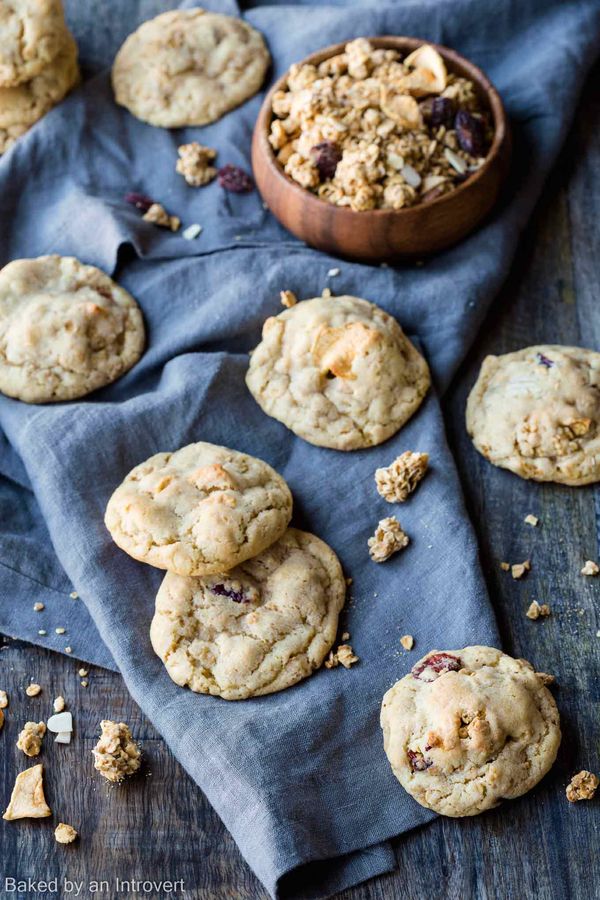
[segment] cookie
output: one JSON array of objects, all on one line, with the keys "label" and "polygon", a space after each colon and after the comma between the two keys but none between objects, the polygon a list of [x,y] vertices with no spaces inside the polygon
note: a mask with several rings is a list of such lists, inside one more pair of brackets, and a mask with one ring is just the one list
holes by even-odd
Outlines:
[{"label": "cookie", "polygon": [[266,549],[283,534],[291,518],[292,498],[285,480],[265,462],[243,453],[201,441],[172,452],[158,453],[134,468],[112,495],[107,506],[105,523],[117,545],[134,558],[181,575],[203,575],[226,571]]},{"label": "cookie", "polygon": [[217,695],[229,700],[238,700],[282,690],[307,677],[322,664],[335,639],[339,613],[344,604],[345,582],[339,561],[329,546],[311,534],[290,527],[280,539],[263,552],[227,573],[201,578],[182,577],[168,572],[156,597],[156,610],[150,633],[153,648],[164,664],[173,681],[196,692]]},{"label": "cookie", "polygon": [[261,34],[241,19],[194,8],[166,12],[144,23],[126,39],[115,59],[112,78],[116,102],[125,107],[138,118],[155,126],[169,128],[206,124],[214,121],[255,94],[260,89],[270,62],[270,57]]},{"label": "cookie", "polygon": [[538,345],[501,356],[487,356],[467,402],[466,421],[467,429],[477,450],[495,465],[508,469],[526,479],[557,482],[570,485],[583,485],[600,480],[600,353],[591,350],[559,345]]},{"label": "cookie", "polygon": [[67,35],[59,53],[47,67],[30,81],[13,87],[0,87],[0,153],[5,152],[21,134],[25,132],[53,107],[60,102],[77,82],[79,78],[79,71],[77,61],[77,47],[71,36]]},{"label": "cookie", "polygon": [[103,272],[74,258],[53,255],[13,261],[0,270],[0,391],[11,397],[32,403],[63,401],[80,397],[115,380],[135,364],[142,354],[145,338],[142,314],[134,299]]},{"label": "cookie", "polygon": [[2,37],[0,44],[0,87],[11,87],[30,80],[41,73],[57,55],[65,41],[66,27],[61,0],[0,0],[0,33]]},{"label": "cookie", "polygon": [[455,817],[474,815],[496,806],[503,800],[518,797],[533,788],[551,767],[556,757],[561,737],[558,711],[554,700],[540,676],[527,661],[514,659],[493,648],[472,645],[462,650],[433,651],[421,659],[409,674],[396,683],[384,696],[380,715],[385,750],[395,775],[408,793],[422,805],[444,815]]},{"label": "cookie", "polygon": [[343,450],[365,448],[381,443],[398,431],[420,405],[430,385],[428,365],[405,335],[396,320],[373,303],[351,296],[313,298],[295,305],[264,323],[261,342],[252,353],[246,380],[247,386],[264,411],[290,428],[295,434],[316,445]]}]

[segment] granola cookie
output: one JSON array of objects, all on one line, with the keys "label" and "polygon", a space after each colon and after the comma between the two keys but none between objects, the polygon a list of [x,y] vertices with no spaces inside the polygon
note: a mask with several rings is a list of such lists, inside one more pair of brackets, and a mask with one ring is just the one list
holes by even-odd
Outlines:
[{"label": "granola cookie", "polygon": [[425,361],[404,334],[396,320],[373,303],[349,295],[306,300],[265,321],[261,341],[252,354],[246,380],[249,389],[265,412],[282,422],[296,434],[313,444],[343,450],[351,450],[376,445],[388,439],[408,420],[422,402],[430,383],[429,369]]},{"label": "granola cookie", "polygon": [[0,44],[0,87],[11,87],[30,80],[41,73],[56,57],[65,40],[66,28],[61,0],[0,0],[0,33],[2,37]]},{"label": "granola cookie", "polygon": [[156,598],[156,610],[150,633],[153,648],[164,663],[172,680],[196,692],[217,695],[229,700],[238,700],[282,690],[307,677],[322,664],[335,639],[339,613],[344,603],[345,583],[339,560],[327,544],[311,534],[290,527],[276,543],[228,573],[199,578],[186,578],[170,573],[166,575]]},{"label": "granola cookie", "polygon": [[169,128],[206,124],[216,120],[254,95],[260,88],[271,59],[261,34],[241,19],[194,8],[166,12],[142,24],[124,43],[118,53],[113,67],[112,78],[116,101],[138,118],[155,126]]},{"label": "granola cookie", "polygon": [[16,139],[33,125],[53,107],[58,104],[77,82],[79,78],[79,72],[77,60],[77,46],[71,35],[67,33],[57,56],[41,73],[28,82],[11,87],[0,87],[0,154],[8,149]]},{"label": "granola cookie", "polygon": [[226,571],[264,550],[283,534],[291,518],[292,498],[285,480],[265,462],[240,452],[200,441],[173,452],[158,453],[134,468],[111,496],[106,510],[105,523],[117,545],[134,558],[181,575],[204,575]]},{"label": "granola cookie", "polygon": [[478,379],[469,396],[466,414],[467,429],[477,450],[495,465],[508,469],[526,479],[557,482],[572,485],[583,485],[600,480],[600,353],[581,348],[555,345],[539,345],[501,356],[489,356],[484,360]]},{"label": "granola cookie", "polygon": [[11,397],[32,403],[63,401],[80,397],[115,380],[135,364],[141,355],[145,338],[142,314],[134,299],[103,272],[74,258],[52,255],[13,261],[0,270],[0,391]]},{"label": "granola cookie", "polygon": [[556,757],[561,737],[558,711],[554,700],[541,678],[527,661],[514,659],[493,648],[472,645],[462,650],[433,651],[421,659],[406,676],[396,683],[384,696],[381,712],[384,747],[394,773],[407,792],[422,805],[444,815],[455,817],[474,815],[496,806],[503,800],[518,797],[533,788],[551,767]]}]

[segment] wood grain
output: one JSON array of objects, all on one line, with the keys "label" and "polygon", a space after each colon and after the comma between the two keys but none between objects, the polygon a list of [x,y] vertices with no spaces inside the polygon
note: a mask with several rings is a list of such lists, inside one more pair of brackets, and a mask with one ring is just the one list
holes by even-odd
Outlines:
[{"label": "wood grain", "polygon": [[[514,271],[446,401],[445,413],[468,504],[479,537],[483,565],[507,650],[558,676],[557,695],[565,736],[556,767],[537,789],[528,796],[471,820],[439,820],[396,841],[399,871],[342,893],[338,900],[504,900],[511,898],[566,900],[597,897],[600,874],[598,802],[569,805],[563,794],[571,773],[584,766],[600,773],[600,743],[598,649],[600,579],[584,579],[578,572],[585,558],[597,558],[600,491],[592,488],[570,489],[526,482],[485,462],[472,448],[463,430],[464,403],[483,355],[544,341],[571,341],[600,349],[599,185],[600,157],[600,67],[589,81],[568,145],[523,242]],[[73,747],[60,747],[46,740],[43,759],[47,764],[47,795],[57,820],[67,821],[81,831],[81,840],[70,848],[56,845],[46,822],[0,823],[0,875],[67,877],[75,880],[143,878],[185,880],[186,897],[202,900],[267,900],[267,894],[251,873],[215,813],[129,697],[117,675],[92,668],[88,690],[81,688],[77,662],[9,639],[0,652],[0,686],[13,696],[1,737],[0,796],[5,801],[24,759],[14,745],[25,716],[48,716],[52,697],[62,692],[75,715],[76,733]],[[149,763],[140,778],[122,787],[105,786],[92,772],[91,753],[101,718],[108,716],[126,720],[142,743]],[[499,569],[499,560],[520,561],[530,556],[533,569],[526,580],[517,583]],[[550,602],[553,615],[546,621],[530,622],[523,613],[532,598]],[[35,700],[16,700],[31,676],[45,688]],[[521,521],[531,511],[542,519],[536,530]],[[18,896],[28,899],[49,896],[34,892]],[[136,896],[161,897],[165,894],[148,893]]]},{"label": "wood grain", "polygon": [[[448,70],[470,79],[489,108],[494,125],[494,137],[485,162],[478,171],[454,190],[437,199],[401,210],[380,209],[360,212],[328,203],[302,188],[285,173],[277,162],[268,140],[272,118],[272,96],[285,87],[286,75],[276,81],[264,100],[254,129],[252,147],[252,166],[258,188],[269,209],[288,230],[311,246],[335,255],[373,262],[426,255],[454,244],[473,230],[493,208],[508,172],[511,149],[510,129],[501,99],[491,83],[480,69],[451,49],[433,44],[444,59]],[[376,48],[393,48],[405,55],[423,44],[421,40],[407,37],[387,36],[369,39]],[[302,63],[317,65],[326,59],[343,51],[345,45],[341,43],[326,48],[305,58]]]}]

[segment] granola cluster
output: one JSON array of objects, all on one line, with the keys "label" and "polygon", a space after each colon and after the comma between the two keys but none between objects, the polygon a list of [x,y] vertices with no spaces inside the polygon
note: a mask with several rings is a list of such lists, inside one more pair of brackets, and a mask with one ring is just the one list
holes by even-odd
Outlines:
[{"label": "granola cluster", "polygon": [[218,152],[212,148],[203,145],[197,142],[192,142],[180,146],[178,150],[179,158],[176,164],[176,171],[183,176],[190,186],[198,187],[206,185],[217,176],[218,171],[212,164],[216,158]]},{"label": "granola cluster", "polygon": [[600,781],[596,775],[586,770],[583,770],[574,775],[566,789],[566,796],[569,801],[574,803],[583,800],[588,800],[593,799]]},{"label": "granola cluster", "polygon": [[398,50],[374,48],[366,38],[359,38],[347,44],[344,52],[315,65],[293,65],[288,74],[287,89],[275,92],[272,105],[274,116],[268,138],[280,164],[293,180],[329,203],[359,211],[377,208],[399,209],[437,198],[452,190],[483,164],[491,136],[489,117],[471,81],[446,71],[443,59],[431,45],[423,45],[403,59]]},{"label": "granola cluster", "polygon": [[379,563],[385,561],[395,553],[405,548],[409,543],[409,537],[402,529],[396,517],[392,516],[380,520],[374,534],[368,541],[369,554],[372,560]]},{"label": "granola cluster", "polygon": [[378,492],[384,499],[391,503],[398,502],[404,502],[415,489],[427,471],[429,457],[427,453],[407,451],[400,455],[387,467],[378,468],[375,473],[375,479]]},{"label": "granola cluster", "polygon": [[140,767],[140,751],[131,734],[129,727],[124,723],[117,723],[104,719],[101,723],[101,736],[93,750],[95,768],[107,779],[112,782],[120,782],[126,777],[135,773]]},{"label": "granola cluster", "polygon": [[44,722],[34,723],[36,722],[27,722],[18,737],[17,746],[26,756],[31,757],[38,756],[41,750],[42,740],[46,732],[46,726]]}]

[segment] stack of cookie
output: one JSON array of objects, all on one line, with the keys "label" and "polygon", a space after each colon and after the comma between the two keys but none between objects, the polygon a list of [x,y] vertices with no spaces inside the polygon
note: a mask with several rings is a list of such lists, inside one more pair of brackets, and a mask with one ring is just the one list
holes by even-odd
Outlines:
[{"label": "stack of cookie", "polygon": [[22,135],[65,96],[78,80],[77,46],[66,25],[61,0],[0,0],[0,155],[9,149],[18,137]]},{"label": "stack of cookie", "polygon": [[334,641],[345,596],[345,580],[336,554],[316,536],[288,527],[292,512],[292,496],[286,481],[264,461],[221,446],[199,442],[170,453],[159,453],[134,468],[110,498],[104,521],[117,545],[134,558],[168,571],[156,597],[156,610],[150,633],[153,647],[174,682],[198,692],[216,695],[232,701],[279,691],[305,678],[321,665]]}]

